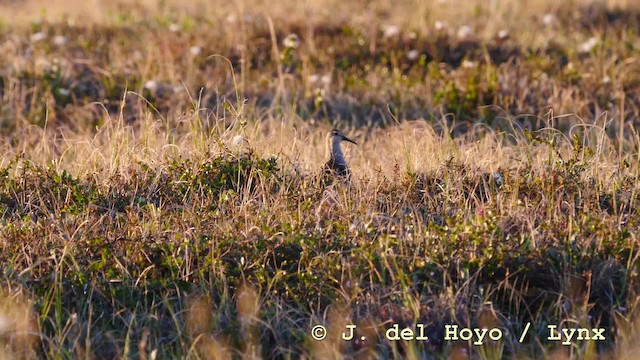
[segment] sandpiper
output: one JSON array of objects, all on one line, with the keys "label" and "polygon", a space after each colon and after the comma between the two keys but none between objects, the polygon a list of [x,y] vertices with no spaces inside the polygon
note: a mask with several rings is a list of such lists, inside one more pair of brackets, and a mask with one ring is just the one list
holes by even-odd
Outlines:
[{"label": "sandpiper", "polygon": [[341,147],[341,142],[346,141],[357,145],[357,143],[347,137],[338,129],[334,129],[326,134],[326,162],[324,166],[324,175],[335,176],[348,180],[351,174],[344,157]]}]

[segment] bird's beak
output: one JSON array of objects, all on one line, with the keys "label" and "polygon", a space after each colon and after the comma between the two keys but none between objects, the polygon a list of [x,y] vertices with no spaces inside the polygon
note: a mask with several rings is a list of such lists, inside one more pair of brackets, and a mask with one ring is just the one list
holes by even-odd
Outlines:
[{"label": "bird's beak", "polygon": [[342,140],[345,141],[352,143],[356,145],[358,144],[354,141],[350,139],[345,136],[342,136]]}]

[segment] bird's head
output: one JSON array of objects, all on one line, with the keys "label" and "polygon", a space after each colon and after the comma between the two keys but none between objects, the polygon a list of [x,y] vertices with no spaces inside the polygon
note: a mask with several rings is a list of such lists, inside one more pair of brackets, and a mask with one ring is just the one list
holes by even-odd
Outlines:
[{"label": "bird's head", "polygon": [[346,136],[338,129],[332,129],[327,135],[328,140],[329,138],[333,142],[338,141],[336,142],[346,141],[354,144],[357,145],[357,143]]}]

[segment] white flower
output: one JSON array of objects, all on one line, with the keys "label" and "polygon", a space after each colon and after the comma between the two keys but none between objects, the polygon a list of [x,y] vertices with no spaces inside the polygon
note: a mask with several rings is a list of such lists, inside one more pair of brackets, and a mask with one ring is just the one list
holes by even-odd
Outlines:
[{"label": "white flower", "polygon": [[604,76],[602,80],[602,83],[605,84],[609,84],[611,82],[611,78],[608,76]]},{"label": "white flower", "polygon": [[61,96],[68,97],[70,95],[70,91],[68,89],[62,88],[57,88],[56,90],[57,94]]},{"label": "white flower", "polygon": [[477,65],[472,61],[468,60],[464,60],[462,63],[462,67],[465,68],[473,68]]},{"label": "white flower", "polygon": [[408,59],[412,61],[417,59],[418,58],[420,54],[418,50],[413,49],[408,52],[406,56],[407,56]]},{"label": "white flower", "polygon": [[543,24],[547,26],[548,26],[552,25],[555,21],[555,16],[552,14],[548,13],[543,16]]},{"label": "white flower", "polygon": [[174,33],[179,31],[181,26],[175,23],[171,23],[169,26],[169,31],[174,32]]},{"label": "white flower", "polygon": [[466,39],[470,38],[473,34],[473,30],[470,26],[464,25],[458,29],[457,36],[460,39]]},{"label": "white flower", "polygon": [[55,45],[62,46],[66,45],[68,41],[67,37],[66,37],[62,35],[58,35],[54,37],[53,42]]},{"label": "white flower", "polygon": [[193,56],[197,56],[201,53],[202,49],[200,46],[191,46],[189,50],[190,54]]},{"label": "white flower", "polygon": [[498,33],[498,38],[502,40],[508,38],[509,34],[510,33],[506,30],[500,30]]},{"label": "white flower", "polygon": [[292,33],[287,36],[283,41],[283,45],[287,48],[296,48],[300,45],[300,41],[298,35]]},{"label": "white flower", "polygon": [[435,21],[434,26],[436,30],[440,31],[444,29],[448,26],[446,21]]},{"label": "white flower", "polygon": [[320,76],[316,74],[311,74],[313,75],[309,75],[308,80],[311,83],[317,83],[320,78]]},{"label": "white flower", "polygon": [[578,51],[581,53],[587,53],[591,51],[598,43],[598,39],[596,37],[592,37],[587,40],[587,41],[583,43],[579,46]]},{"label": "white flower", "polygon": [[327,74],[321,77],[321,82],[326,85],[329,85],[331,82],[331,75]]},{"label": "white flower", "polygon": [[52,67],[51,65],[52,70],[57,72],[58,71],[60,70],[60,59],[56,57],[52,59]]},{"label": "white flower", "polygon": [[232,139],[232,143],[234,146],[238,146],[242,145],[244,139],[243,139],[242,135],[235,135]]},{"label": "white flower", "polygon": [[145,82],[144,87],[146,89],[153,91],[157,89],[158,87],[158,85],[156,81],[152,80],[149,80]]},{"label": "white flower", "polygon": [[383,35],[384,38],[389,38],[397,36],[400,32],[400,28],[398,26],[394,25],[389,25],[384,28]]},{"label": "white flower", "polygon": [[30,36],[30,41],[34,43],[44,40],[47,36],[45,32],[40,31],[40,32],[35,33]]}]

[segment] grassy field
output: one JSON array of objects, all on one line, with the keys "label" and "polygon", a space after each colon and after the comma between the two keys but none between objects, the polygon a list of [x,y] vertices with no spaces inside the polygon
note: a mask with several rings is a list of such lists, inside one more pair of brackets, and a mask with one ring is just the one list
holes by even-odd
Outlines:
[{"label": "grassy field", "polygon": [[[631,1],[409,0],[222,2],[184,4],[173,0],[81,2],[0,1],[0,358],[174,359],[244,358],[575,359],[635,359],[638,355],[640,185],[640,6]],[[325,154],[324,135],[335,126],[359,143],[344,147],[353,175],[351,183],[323,184],[319,177]],[[502,339],[481,341],[447,339],[446,325],[502,331]],[[604,339],[550,340],[549,324],[562,329],[603,329]],[[386,331],[394,326],[422,329],[428,340],[388,340]],[[320,342],[311,337],[314,326],[325,325],[328,336]],[[347,324],[357,325],[353,341],[341,340]]]}]

